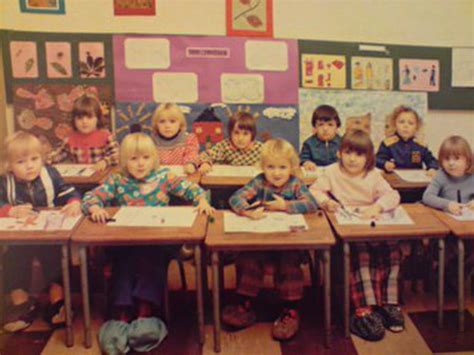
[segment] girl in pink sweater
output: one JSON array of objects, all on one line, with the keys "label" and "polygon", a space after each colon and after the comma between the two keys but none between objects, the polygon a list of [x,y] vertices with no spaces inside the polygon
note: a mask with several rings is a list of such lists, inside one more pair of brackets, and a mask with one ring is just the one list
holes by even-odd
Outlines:
[{"label": "girl in pink sweater", "polygon": [[[367,340],[380,340],[384,335],[385,331],[384,327],[394,332],[401,332],[404,328],[404,321],[402,312],[398,304],[398,282],[401,254],[399,244],[395,242],[377,242],[373,243],[354,243],[351,255],[350,292],[355,312],[351,319],[351,332]],[[326,168],[324,175],[311,186],[310,190],[321,207],[330,212],[334,212],[339,208],[351,206],[359,206],[363,218],[378,218],[382,212],[393,210],[399,205],[400,197],[397,191],[393,190],[384,179],[379,171],[374,169],[375,161],[373,144],[368,134],[358,130],[347,133],[342,139],[338,154],[339,161]]]}]

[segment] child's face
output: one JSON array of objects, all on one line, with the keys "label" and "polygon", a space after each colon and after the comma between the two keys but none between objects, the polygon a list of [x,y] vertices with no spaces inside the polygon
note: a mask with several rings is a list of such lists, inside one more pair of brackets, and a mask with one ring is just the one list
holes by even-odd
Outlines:
[{"label": "child's face", "polygon": [[395,121],[396,130],[398,134],[402,139],[406,140],[410,139],[414,137],[418,129],[418,124],[416,116],[413,112],[403,112],[398,115]]},{"label": "child's face", "polygon": [[358,153],[355,151],[345,150],[340,153],[341,163],[344,169],[348,174],[352,176],[356,176],[361,174],[365,171],[365,167],[367,162],[367,157],[363,154]]},{"label": "child's face", "polygon": [[145,153],[146,154],[134,153],[128,157],[127,164],[127,169],[130,175],[137,179],[142,179],[149,175],[153,168],[155,163],[154,158],[152,155]]},{"label": "child's face", "polygon": [[465,175],[466,174],[467,166],[467,160],[465,156],[458,156],[450,155],[445,159],[441,162],[443,169],[450,175],[454,177],[461,177]]},{"label": "child's face", "polygon": [[93,132],[98,129],[97,128],[98,120],[97,116],[94,115],[90,116],[85,115],[83,116],[79,116],[75,118],[75,125],[78,131],[83,134],[88,134]]},{"label": "child's face", "polygon": [[43,163],[41,155],[39,152],[31,152],[22,156],[16,157],[9,161],[9,167],[15,177],[21,180],[29,182],[35,180],[39,176]]},{"label": "child's face", "polygon": [[264,160],[262,167],[266,180],[271,184],[276,187],[280,187],[284,185],[289,179],[291,174],[291,163],[285,157],[275,156]]},{"label": "child's face", "polygon": [[156,123],[157,127],[156,128],[161,135],[166,138],[171,138],[175,136],[179,131],[181,127],[180,126],[180,122],[177,118],[173,117],[160,117],[157,121]]},{"label": "child's face", "polygon": [[252,135],[250,131],[246,130],[239,129],[238,125],[236,125],[232,131],[231,136],[231,140],[232,142],[237,148],[242,149],[249,147],[252,142]]},{"label": "child's face", "polygon": [[315,131],[318,138],[323,141],[329,141],[333,139],[336,135],[337,131],[338,128],[335,120],[325,121],[321,120],[317,120],[315,126]]}]

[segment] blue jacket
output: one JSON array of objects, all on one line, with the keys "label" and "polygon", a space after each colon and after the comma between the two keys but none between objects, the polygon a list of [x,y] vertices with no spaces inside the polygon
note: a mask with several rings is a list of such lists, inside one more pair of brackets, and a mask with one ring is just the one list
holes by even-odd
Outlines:
[{"label": "blue jacket", "polygon": [[386,162],[392,159],[397,167],[395,168],[406,169],[419,169],[423,168],[423,162],[427,169],[438,169],[438,163],[436,159],[428,148],[415,139],[411,139],[405,141],[397,135],[393,135],[386,138],[382,142],[376,155],[376,166],[383,169]]},{"label": "blue jacket", "polygon": [[337,135],[330,141],[323,141],[319,139],[316,135],[313,135],[304,142],[300,155],[300,160],[302,165],[306,161],[310,161],[314,162],[318,166],[326,166],[331,164],[337,161],[337,152],[339,148],[341,140],[341,136]]}]

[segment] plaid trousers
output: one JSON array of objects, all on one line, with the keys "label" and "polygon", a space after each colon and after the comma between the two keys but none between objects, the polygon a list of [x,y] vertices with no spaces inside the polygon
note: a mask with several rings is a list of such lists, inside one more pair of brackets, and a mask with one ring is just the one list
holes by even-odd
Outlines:
[{"label": "plaid trousers", "polygon": [[351,247],[350,293],[354,308],[364,307],[372,305],[398,304],[398,286],[401,257],[401,250],[399,242],[380,242],[376,243],[353,243]]},{"label": "plaid trousers", "polygon": [[301,299],[303,295],[304,279],[301,267],[302,255],[299,251],[287,251],[283,252],[240,252],[236,260],[237,278],[237,293],[243,295],[251,297],[256,297],[264,285],[264,276],[265,272],[268,268],[273,267],[275,288],[278,292],[280,299],[287,301],[293,301]]}]

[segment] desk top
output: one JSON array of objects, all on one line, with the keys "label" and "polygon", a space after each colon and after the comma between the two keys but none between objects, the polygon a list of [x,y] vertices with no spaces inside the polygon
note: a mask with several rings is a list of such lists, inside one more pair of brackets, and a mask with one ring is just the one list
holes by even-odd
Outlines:
[{"label": "desk top", "polygon": [[106,178],[110,173],[113,170],[110,168],[107,169],[101,172],[96,171],[93,175],[89,176],[71,176],[63,177],[63,180],[67,183],[77,186],[84,185],[100,185]]},{"label": "desk top", "polygon": [[[254,178],[253,176],[216,176],[202,175],[200,179],[200,183],[202,187],[209,188],[221,188],[238,187],[242,187]],[[302,179],[305,185],[311,185],[316,179],[316,177],[309,176]]]},{"label": "desk top", "polygon": [[[74,232],[71,239],[76,243],[94,245],[137,245],[142,244],[146,245],[155,244],[169,244],[198,243],[204,240],[207,227],[207,216],[202,214],[197,216],[192,227],[128,227],[118,226],[116,227],[92,222],[89,218],[84,218],[79,226]],[[118,212],[118,207],[105,208],[111,216]]]},{"label": "desk top", "polygon": [[[188,175],[181,175],[184,177],[188,180],[194,183],[199,184],[201,177],[200,173],[197,170],[194,174]],[[111,169],[107,173],[102,179],[100,182],[100,184],[104,182],[107,178],[109,174],[118,173],[120,172],[120,167],[116,166]],[[177,168],[180,168],[177,166],[171,166],[161,165],[160,168],[166,168],[166,167],[170,169],[170,171],[176,173]],[[176,175],[180,175],[182,174],[178,174]]]},{"label": "desk top", "polygon": [[335,244],[335,239],[329,224],[323,213],[306,214],[304,216],[309,228],[307,231],[295,232],[263,233],[224,233],[224,215],[222,210],[216,212],[215,218],[214,222],[208,224],[208,232],[205,240],[206,246],[212,250],[281,250],[312,249],[325,249]]},{"label": "desk top", "polygon": [[424,190],[430,184],[427,182],[412,182],[406,181],[401,178],[395,173],[389,173],[383,172],[383,176],[388,183],[389,183],[391,187],[397,190]]},{"label": "desk top", "polygon": [[377,225],[373,227],[366,225],[342,225],[338,224],[334,213],[328,213],[328,217],[335,230],[336,234],[342,239],[348,241],[363,241],[409,239],[417,239],[429,237],[434,237],[441,238],[449,234],[449,229],[443,223],[439,221],[431,210],[423,205],[419,204],[402,204],[402,206],[413,220],[414,224],[408,225]]},{"label": "desk top", "polygon": [[447,226],[456,237],[465,238],[474,238],[474,221],[460,221],[453,218],[443,211],[432,209],[433,212],[439,220]]}]

